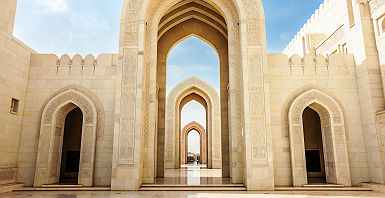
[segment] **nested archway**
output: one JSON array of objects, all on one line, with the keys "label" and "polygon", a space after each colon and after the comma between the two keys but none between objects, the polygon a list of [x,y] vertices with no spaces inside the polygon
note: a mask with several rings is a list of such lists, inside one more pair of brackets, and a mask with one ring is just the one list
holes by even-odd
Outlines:
[{"label": "nested archway", "polygon": [[62,151],[63,138],[65,119],[69,112],[77,108],[81,110],[83,118],[82,129],[79,167],[78,184],[82,184],[84,186],[93,186],[93,181],[94,161],[95,155],[96,135],[100,127],[97,121],[102,121],[98,115],[102,113],[101,105],[96,96],[90,96],[89,91],[84,91],[85,89],[79,86],[72,85],[62,89],[62,91],[56,93],[46,101],[41,112],[41,121],[39,129],[40,133],[39,139],[38,152],[36,163],[34,186],[38,187],[44,184],[53,184],[59,182]]},{"label": "nested archway", "polygon": [[326,183],[342,184],[346,186],[351,186],[349,164],[347,150],[345,130],[343,113],[338,103],[331,97],[320,91],[314,89],[305,92],[296,98],[292,103],[289,110],[289,127],[290,145],[292,168],[293,186],[301,186],[308,183],[306,167],[305,147],[304,138],[303,117],[302,117],[304,110],[308,107],[317,112],[320,118],[323,143],[323,147],[325,164]]},{"label": "nested archway", "polygon": [[[168,9],[161,19],[159,23],[157,53],[157,84],[159,88],[158,97],[158,136],[162,137],[166,137],[166,133],[163,120],[165,114],[161,113],[165,111],[166,99],[166,84],[167,58],[169,53],[173,47],[183,40],[191,36],[195,36],[211,45],[216,51],[219,57],[220,73],[220,81],[221,103],[222,115],[220,115],[221,121],[224,126],[221,129],[224,136],[223,142],[228,142],[228,97],[227,88],[229,84],[227,26],[226,21],[218,10],[209,3],[202,1],[190,0],[177,3]],[[158,163],[163,160],[163,152],[158,149]],[[162,145],[163,140],[158,139],[158,145]],[[228,146],[223,151],[228,155]],[[228,165],[226,165],[226,173],[229,173]],[[211,167],[211,161],[208,161],[208,167]],[[158,176],[162,176],[162,172],[158,172]],[[229,163],[226,157],[225,165]],[[175,161],[178,165],[174,165],[179,167],[179,162]],[[161,171],[161,169],[158,165],[158,171]]]},{"label": "nested archway", "polygon": [[[137,189],[141,183],[153,183],[157,170],[163,170],[164,166],[158,169],[156,161],[164,161],[163,152],[157,152],[156,148],[164,148],[165,121],[164,117],[166,96],[163,90],[164,78],[158,74],[164,72],[158,68],[158,51],[159,42],[167,33],[159,33],[162,18],[180,4],[194,2],[198,4],[203,4],[205,8],[197,14],[190,14],[182,20],[175,20],[167,31],[171,31],[182,23],[188,23],[186,19],[205,23],[216,31],[202,31],[195,36],[205,39],[201,34],[212,36],[216,32],[225,33],[221,26],[227,29],[228,73],[223,72],[223,78],[228,77],[228,83],[221,83],[221,105],[228,105],[228,108],[222,111],[221,119],[228,119],[228,122],[222,121],[223,177],[231,177],[233,183],[243,183],[251,190],[273,189],[273,177],[266,177],[260,182],[256,182],[258,175],[269,175],[273,173],[270,129],[270,122],[268,109],[269,91],[268,81],[264,80],[267,69],[266,39],[264,14],[261,0],[206,0],[202,1],[190,0],[125,0],[122,11],[119,50],[121,57],[120,65],[122,70],[122,84],[116,90],[121,102],[117,104],[117,110],[120,116],[120,127],[115,127],[113,164],[112,189]],[[213,8],[226,22],[224,27],[211,12],[207,12],[206,8]],[[188,9],[184,7],[177,12],[179,16]],[[133,138],[133,144],[126,143]],[[133,174],[132,178],[124,177]],[[202,12],[207,17],[201,17]],[[260,136],[260,141],[254,141]],[[174,38],[167,36],[170,41]],[[136,113],[131,114],[134,108]]]},{"label": "nested archway", "polygon": [[207,164],[207,147],[206,136],[206,132],[203,126],[197,122],[193,121],[186,125],[183,129],[181,133],[180,148],[180,160],[181,164],[186,164],[187,154],[188,151],[187,146],[188,133],[195,129],[199,134],[200,136],[200,149],[201,163],[203,164]]},{"label": "nested archway", "polygon": [[[180,123],[181,111],[184,105],[193,100],[194,100],[202,104],[206,110],[206,120],[207,154],[208,168],[221,168],[221,139],[220,126],[221,121],[220,114],[220,106],[219,97],[215,89],[205,82],[195,77],[190,77],[176,86],[170,93],[167,99],[166,116],[166,125],[165,129],[167,133],[165,139],[165,153],[164,168],[180,168],[180,136],[182,128]],[[158,161],[158,168],[162,166],[162,161]]]}]

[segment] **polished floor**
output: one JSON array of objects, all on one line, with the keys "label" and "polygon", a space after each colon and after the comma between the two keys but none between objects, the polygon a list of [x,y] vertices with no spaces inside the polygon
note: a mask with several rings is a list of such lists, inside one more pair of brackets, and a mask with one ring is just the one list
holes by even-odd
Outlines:
[{"label": "polished floor", "polygon": [[207,169],[205,165],[201,165],[187,164],[185,165],[181,165],[181,169],[165,169],[165,178],[158,178],[155,180],[155,184],[164,184],[185,185],[195,185],[226,184],[231,184],[231,178],[222,178],[222,169]]},{"label": "polished floor", "polygon": [[317,198],[328,197],[349,198],[358,197],[366,198],[373,197],[385,197],[385,194],[373,192],[258,192],[211,192],[135,192],[127,192],[129,191],[121,192],[110,191],[106,192],[59,192],[45,191],[43,192],[17,192],[2,194],[0,194],[0,198],[151,198],[155,197],[174,198],[242,198],[284,198],[295,197],[302,198],[319,197]]}]

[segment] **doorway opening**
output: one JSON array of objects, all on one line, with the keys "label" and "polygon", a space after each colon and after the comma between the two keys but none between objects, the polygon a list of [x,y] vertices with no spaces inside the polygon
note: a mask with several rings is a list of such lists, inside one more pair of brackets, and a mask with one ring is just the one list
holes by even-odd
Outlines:
[{"label": "doorway opening", "polygon": [[81,141],[82,134],[83,116],[81,109],[77,107],[69,112],[66,117],[65,120],[64,133],[63,138],[62,151],[61,162],[60,175],[59,182],[65,184],[78,184],[78,179],[80,159]]},{"label": "doorway opening", "polygon": [[201,148],[200,139],[200,135],[197,130],[192,130],[188,133],[187,138],[187,159],[186,164],[193,164],[195,165],[202,164],[201,155],[201,151],[200,153]]},{"label": "doorway opening", "polygon": [[308,183],[326,183],[325,165],[324,156],[324,149],[320,117],[317,112],[312,109],[308,107],[303,111],[303,125],[304,135],[305,149],[306,167],[307,173]]},{"label": "doorway opening", "polygon": [[[206,130],[207,126],[206,124],[207,120],[206,115],[207,104],[203,100],[199,100],[201,98],[194,94],[193,96],[196,96],[196,99],[188,102],[188,103],[182,106],[180,123],[181,121],[180,142],[180,164],[182,168],[184,164],[195,165],[201,165],[207,168],[207,151],[208,143],[206,135]],[[201,101],[205,106],[200,103]],[[189,100],[183,100],[181,101],[187,101]]]},{"label": "doorway opening", "polygon": [[[206,153],[207,159],[206,167],[199,167],[200,171],[204,169],[208,171],[215,170],[218,174],[208,174],[226,178],[230,177],[229,137],[228,133],[229,125],[228,107],[229,101],[228,91],[229,87],[229,62],[227,22],[216,7],[204,1],[194,0],[190,1],[181,1],[168,9],[160,19],[158,29],[156,78],[157,96],[157,121],[156,158],[155,169],[157,178],[163,178],[164,182],[173,175],[177,175],[178,181],[185,182],[186,170],[183,161],[187,161],[187,147],[183,152],[183,147],[188,144],[182,142],[182,130],[187,123],[181,123],[181,109],[192,100],[198,102],[205,108],[204,115],[205,123],[198,122],[205,126],[206,138],[199,146],[207,147],[205,152],[200,152],[201,161],[204,166],[204,154]],[[199,173],[196,180],[198,185],[203,181],[207,174]],[[198,115],[193,117],[189,122],[196,121],[204,117]],[[167,174],[171,170],[176,173]]]}]

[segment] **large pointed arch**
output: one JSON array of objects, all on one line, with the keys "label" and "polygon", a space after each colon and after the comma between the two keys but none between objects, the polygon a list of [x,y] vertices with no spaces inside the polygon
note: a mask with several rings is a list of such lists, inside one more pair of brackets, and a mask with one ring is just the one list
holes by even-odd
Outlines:
[{"label": "large pointed arch", "polygon": [[93,186],[93,177],[95,153],[96,137],[104,121],[103,110],[100,102],[96,95],[82,87],[78,85],[70,85],[60,90],[47,99],[42,108],[41,112],[39,132],[39,141],[37,158],[36,163],[34,186],[38,187],[45,184],[59,183],[62,136],[64,129],[64,124],[65,118],[69,112],[77,107],[81,109],[83,117],[80,158],[78,183],[84,186]]},{"label": "large pointed arch", "polygon": [[[155,180],[157,167],[153,160],[158,158],[154,147],[160,142],[155,139],[165,130],[165,119],[159,117],[164,116],[166,96],[163,85],[165,78],[160,78],[156,75],[162,71],[158,69],[158,42],[167,32],[188,21],[197,21],[208,25],[227,39],[228,73],[224,72],[221,76],[228,78],[228,82],[221,83],[221,105],[228,105],[222,112],[221,118],[229,120],[222,122],[223,140],[223,152],[226,153],[228,163],[223,163],[223,170],[229,170],[221,173],[226,177],[231,177],[233,183],[245,184],[249,190],[270,190],[274,188],[273,176],[264,178],[262,182],[256,182],[258,175],[273,174],[271,137],[270,132],[269,91],[268,81],[264,80],[267,71],[267,62],[265,24],[264,13],[261,0],[190,0],[186,1],[178,0],[125,0],[122,11],[119,52],[122,57],[120,62],[122,85],[116,88],[116,93],[121,102],[117,104],[116,113],[120,115],[120,127],[115,127],[113,164],[112,189],[138,189],[142,182],[152,184]],[[201,5],[191,6],[187,9],[179,9],[178,5],[192,2]],[[119,140],[135,138],[133,145]],[[133,175],[133,178],[125,178],[120,175]],[[179,10],[176,15],[172,14],[172,10]],[[167,18],[168,13],[173,17]],[[261,141],[254,141],[260,137]],[[135,166],[140,163],[144,166]],[[167,20],[161,20],[166,16]],[[211,30],[208,34],[215,32]]]},{"label": "large pointed arch", "polygon": [[349,163],[348,158],[346,138],[343,112],[337,101],[328,95],[316,89],[311,89],[301,94],[291,103],[288,114],[289,122],[290,151],[291,153],[292,170],[293,184],[295,186],[301,186],[307,183],[306,165],[303,127],[302,114],[305,108],[309,107],[316,111],[319,115],[321,120],[322,135],[324,140],[325,155],[326,181],[329,183],[341,184],[347,186],[351,186]]}]

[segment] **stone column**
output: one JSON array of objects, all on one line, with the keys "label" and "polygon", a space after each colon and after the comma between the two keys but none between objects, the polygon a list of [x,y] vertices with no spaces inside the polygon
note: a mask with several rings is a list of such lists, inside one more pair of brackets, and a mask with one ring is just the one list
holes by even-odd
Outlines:
[{"label": "stone column", "polygon": [[141,150],[142,108],[142,56],[138,48],[123,48],[119,63],[122,74],[120,82],[118,82],[116,97],[115,122],[114,132],[112,173],[111,190],[137,190],[141,184],[141,173],[140,156]]},{"label": "stone column", "polygon": [[245,150],[245,158],[246,178],[244,178],[248,190],[274,190],[274,177],[272,157],[272,147],[271,134],[269,131],[269,96],[267,80],[265,82],[266,67],[267,57],[265,49],[259,46],[253,47],[249,46],[247,50],[247,65],[244,65],[243,71],[244,111],[244,128]]}]

